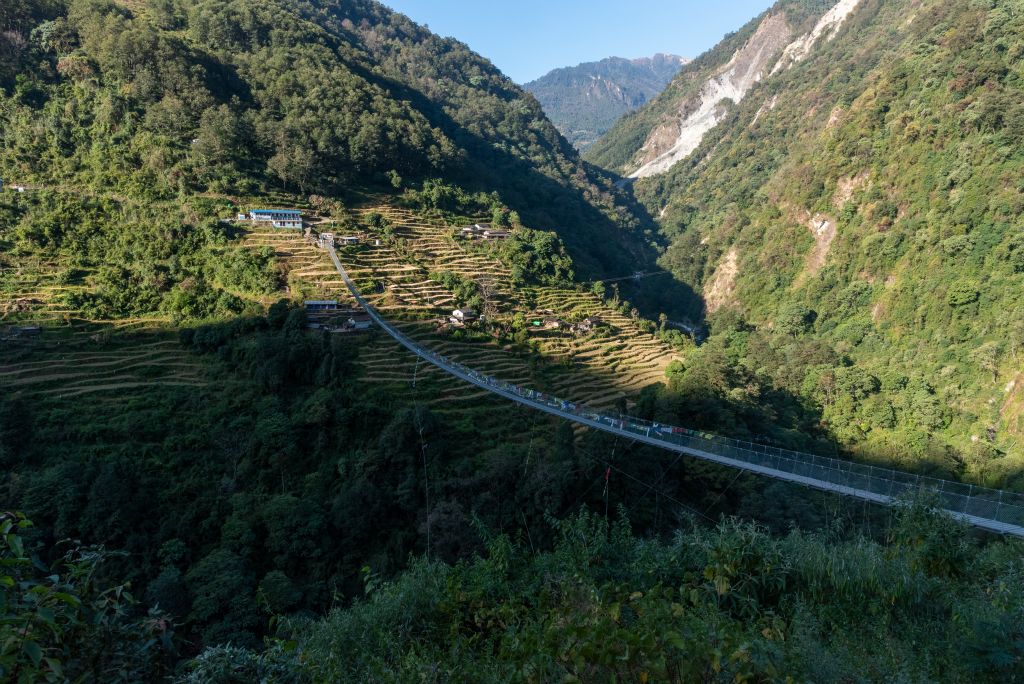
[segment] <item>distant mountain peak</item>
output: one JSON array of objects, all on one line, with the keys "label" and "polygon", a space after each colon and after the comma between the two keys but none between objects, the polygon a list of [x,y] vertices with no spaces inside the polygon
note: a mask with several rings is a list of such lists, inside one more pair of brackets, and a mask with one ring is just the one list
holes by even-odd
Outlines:
[{"label": "distant mountain peak", "polygon": [[613,126],[621,116],[641,106],[659,94],[689,60],[674,54],[659,53],[652,56],[631,59],[616,57],[556,69],[525,86],[541,103],[549,117],[566,137],[579,149],[585,149]]},{"label": "distant mountain peak", "polygon": [[629,60],[631,63],[639,65],[646,65],[661,62],[668,62],[677,63],[680,65],[684,65],[690,62],[688,58],[669,53],[658,53],[649,57],[642,57]]}]

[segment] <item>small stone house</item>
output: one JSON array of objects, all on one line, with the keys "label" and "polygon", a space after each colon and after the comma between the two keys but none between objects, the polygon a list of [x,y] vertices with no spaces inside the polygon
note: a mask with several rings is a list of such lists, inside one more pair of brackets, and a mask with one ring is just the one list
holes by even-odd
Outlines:
[{"label": "small stone house", "polygon": [[573,328],[573,332],[577,334],[587,334],[600,327],[603,325],[603,321],[597,316],[590,316],[577,323]]},{"label": "small stone house", "polygon": [[474,321],[479,318],[478,314],[474,311],[470,309],[455,309],[450,317],[450,321],[453,325],[462,326]]},{"label": "small stone house", "polygon": [[474,239],[481,236],[486,237],[486,233],[491,230],[491,224],[474,224],[470,226],[463,227],[460,232],[463,237],[470,239]]}]

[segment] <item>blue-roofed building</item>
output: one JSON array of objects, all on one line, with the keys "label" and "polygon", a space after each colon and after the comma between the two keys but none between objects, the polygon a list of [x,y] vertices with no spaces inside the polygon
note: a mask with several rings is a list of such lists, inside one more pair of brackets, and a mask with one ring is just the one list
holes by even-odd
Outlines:
[{"label": "blue-roofed building", "polygon": [[276,228],[287,228],[302,229],[303,225],[302,212],[299,210],[283,209],[257,209],[249,211],[249,218],[254,223],[270,223]]}]

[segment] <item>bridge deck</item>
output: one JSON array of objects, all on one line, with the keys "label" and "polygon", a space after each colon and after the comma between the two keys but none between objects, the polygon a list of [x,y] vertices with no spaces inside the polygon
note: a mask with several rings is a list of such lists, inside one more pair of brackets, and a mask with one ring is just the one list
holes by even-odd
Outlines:
[{"label": "bridge deck", "polygon": [[497,380],[422,347],[387,322],[360,294],[332,246],[327,249],[338,272],[356,300],[382,329],[411,352],[455,377],[509,400],[564,419],[625,438],[723,465],[769,477],[884,505],[894,504],[902,495],[925,490],[937,494],[941,508],[955,518],[988,531],[1024,538],[1024,495],[909,474],[903,472],[734,440],[628,417],[604,415],[590,408]]}]

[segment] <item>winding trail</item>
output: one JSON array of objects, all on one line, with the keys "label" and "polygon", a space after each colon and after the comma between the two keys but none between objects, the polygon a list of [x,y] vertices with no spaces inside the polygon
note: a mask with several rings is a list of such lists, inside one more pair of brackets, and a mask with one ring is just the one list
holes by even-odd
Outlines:
[{"label": "winding trail", "polygon": [[903,472],[735,440],[629,417],[604,415],[593,409],[502,381],[469,368],[419,345],[387,322],[361,294],[332,247],[328,247],[330,258],[355,299],[377,325],[412,353],[459,379],[510,401],[598,430],[634,441],[764,476],[883,505],[896,505],[903,496],[923,491],[935,493],[940,508],[956,519],[992,532],[1024,538],[1024,495],[916,475]]}]

